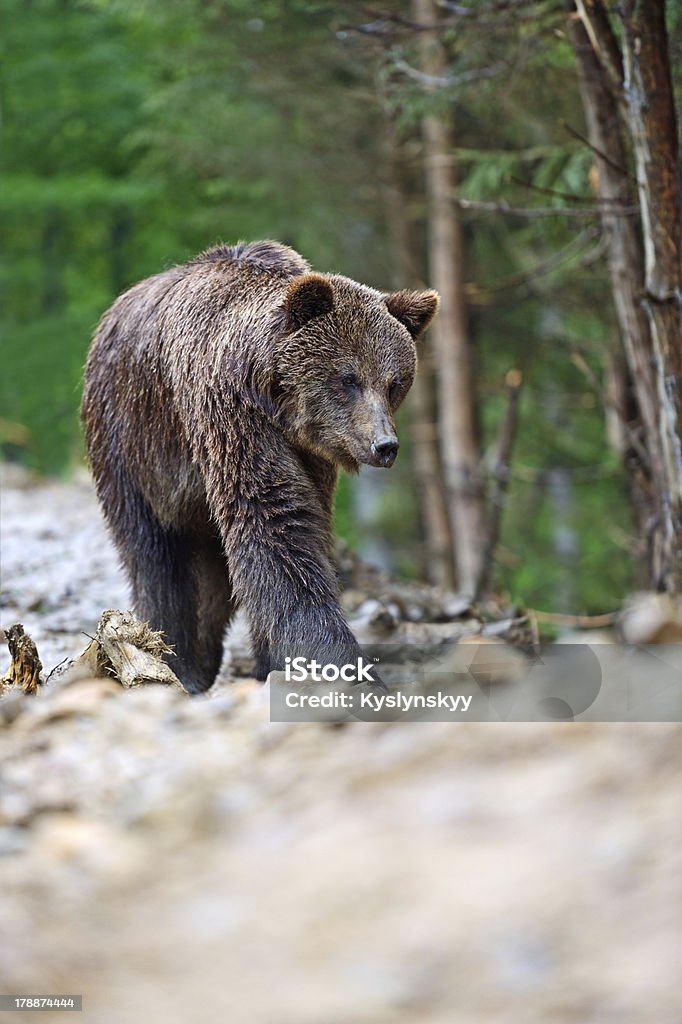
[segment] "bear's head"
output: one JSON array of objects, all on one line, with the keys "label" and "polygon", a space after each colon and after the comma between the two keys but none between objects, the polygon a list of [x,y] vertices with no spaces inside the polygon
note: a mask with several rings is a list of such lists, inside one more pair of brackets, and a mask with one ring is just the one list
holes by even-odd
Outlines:
[{"label": "bear's head", "polygon": [[340,276],[309,273],[292,280],[285,295],[283,326],[277,349],[276,399],[298,445],[354,472],[361,463],[389,468],[397,458],[398,446],[394,415],[414,381],[417,359],[415,342],[437,312],[439,300],[436,291],[402,291],[385,294]]}]

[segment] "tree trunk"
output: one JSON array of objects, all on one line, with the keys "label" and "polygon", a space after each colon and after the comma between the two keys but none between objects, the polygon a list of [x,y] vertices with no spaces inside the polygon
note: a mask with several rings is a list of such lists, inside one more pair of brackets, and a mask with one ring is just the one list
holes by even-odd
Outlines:
[{"label": "tree trunk", "polygon": [[644,239],[645,271],[645,290],[644,303],[650,326],[654,352],[659,408],[659,432],[664,458],[665,487],[659,505],[659,543],[654,553],[653,568],[659,587],[678,594],[682,589],[682,271],[680,172],[676,117],[670,70],[664,0],[622,4],[619,14],[623,30],[624,84],[635,161]]},{"label": "tree trunk", "polygon": [[491,483],[488,504],[485,541],[481,558],[480,570],[474,597],[479,601],[491,588],[495,550],[498,544],[509,482],[511,457],[518,425],[519,402],[523,378],[521,371],[516,368],[507,372],[505,384],[507,403],[506,411],[501,424],[498,438],[495,462],[491,476]]},{"label": "tree trunk", "polygon": [[[607,70],[597,53],[613,52],[602,40],[602,32],[610,30],[607,22],[598,36],[591,21],[589,35],[584,24],[576,20],[572,26],[572,41],[577,62],[579,82],[589,141],[594,149],[598,197],[602,205],[601,220],[607,247],[607,258],[613,301],[626,364],[627,388],[634,398],[634,408],[620,436],[622,444],[620,455],[628,471],[636,523],[641,545],[642,576],[646,585],[651,586],[651,568],[655,532],[657,495],[663,484],[663,462],[658,431],[657,397],[649,323],[641,303],[644,269],[642,240],[638,219],[623,214],[623,208],[631,208],[635,200],[628,171],[629,162],[619,123],[618,100],[611,85],[617,72],[613,57]],[[627,416],[627,404],[620,394],[618,404]],[[616,356],[613,365],[618,367],[622,361]],[[639,449],[631,442],[639,437]]]},{"label": "tree trunk", "polygon": [[[634,424],[630,424],[629,437],[640,441],[635,448],[630,444],[626,460],[633,475],[633,488],[639,529],[646,542],[648,585],[677,592],[682,582],[681,533],[682,462],[680,451],[680,247],[679,173],[675,118],[669,70],[663,3],[647,3],[645,17],[634,16],[632,3],[623,12],[625,71],[609,16],[601,0],[575,0],[579,18],[571,27],[590,142],[595,147],[603,225],[608,244],[609,267],[614,303],[640,420],[639,438]],[[629,162],[618,119],[619,107],[624,113],[637,167],[637,181],[642,224],[617,209],[634,203],[628,169]]]},{"label": "tree trunk", "polygon": [[[462,592],[473,595],[479,575],[484,536],[482,495],[479,477],[479,446],[476,434],[474,390],[462,273],[462,245],[458,210],[453,201],[455,186],[453,146],[449,125],[442,115],[429,112],[422,120],[425,171],[428,199],[428,225],[429,281],[441,294],[441,308],[433,328],[437,369],[440,452],[449,522],[453,541],[457,585]],[[445,65],[443,46],[436,33],[421,32],[422,68],[432,80],[443,76]],[[435,22],[439,15],[432,0],[413,0],[413,16],[422,25]]]},{"label": "tree trunk", "polygon": [[[417,486],[420,517],[424,540],[423,551],[423,569],[429,582],[449,588],[454,587],[454,573],[451,537],[440,469],[437,433],[433,347],[430,333],[420,341],[419,369],[408,399],[414,470]],[[388,180],[383,190],[392,255],[392,286],[396,289],[422,285],[411,257],[414,251],[408,201],[409,192],[400,159],[401,143],[394,125],[387,112],[386,140]]]}]

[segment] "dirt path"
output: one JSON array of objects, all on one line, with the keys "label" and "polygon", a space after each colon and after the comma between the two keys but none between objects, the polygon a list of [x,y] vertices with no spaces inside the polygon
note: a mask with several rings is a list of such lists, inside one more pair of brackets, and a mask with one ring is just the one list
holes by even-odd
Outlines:
[{"label": "dirt path", "polygon": [[[206,698],[192,700],[161,686],[125,691],[113,682],[83,680],[32,699],[0,699],[0,992],[83,993],[83,1024],[194,1023],[273,1024],[679,1024],[680,872],[680,727],[668,725],[355,724],[345,727],[270,724],[263,690],[250,682],[219,686]],[[103,608],[126,605],[126,593],[87,482],[31,486],[16,480],[3,487],[2,623],[22,620],[37,641],[46,665],[78,652]],[[34,1018],[9,1012],[7,1022]]]},{"label": "dirt path", "polygon": [[0,569],[1,577],[0,606],[3,626],[19,620],[37,642],[44,665],[51,668],[63,658],[78,654],[87,641],[86,632],[91,634],[103,609],[109,607],[127,607],[129,601],[127,588],[114,551],[100,517],[92,487],[86,475],[69,484],[35,481],[13,466],[0,467]]}]

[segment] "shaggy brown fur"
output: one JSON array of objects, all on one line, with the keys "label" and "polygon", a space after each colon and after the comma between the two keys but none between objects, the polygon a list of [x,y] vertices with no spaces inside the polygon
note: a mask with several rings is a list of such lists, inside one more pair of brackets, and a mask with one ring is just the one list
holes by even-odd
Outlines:
[{"label": "shaggy brown fur", "polygon": [[99,325],[87,362],[83,409],[87,446],[101,503],[131,581],[136,614],[164,632],[177,651],[172,667],[192,693],[209,688],[221,664],[224,631],[236,607],[243,604],[250,618],[259,676],[304,649],[329,661],[358,654],[357,646],[339,608],[332,552],[331,515],[338,466],[354,472],[360,463],[389,466],[398,452],[393,415],[412,383],[416,364],[415,339],[435,314],[438,298],[434,291],[385,294],[341,276],[314,274],[299,254],[273,241],[217,248],[134,286],[114,303]]}]

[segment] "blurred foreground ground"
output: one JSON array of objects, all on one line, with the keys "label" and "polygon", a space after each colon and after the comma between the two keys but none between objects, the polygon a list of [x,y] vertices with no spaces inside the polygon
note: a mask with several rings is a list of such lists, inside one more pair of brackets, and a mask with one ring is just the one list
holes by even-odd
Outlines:
[{"label": "blurred foreground ground", "polygon": [[[253,682],[224,680],[206,698],[191,700],[174,690],[153,686],[130,691],[103,679],[47,688],[37,699],[14,695],[0,699],[0,992],[83,993],[83,1024],[226,1022],[233,1024],[606,1024],[680,1024],[679,953],[682,937],[680,726],[663,724],[557,725],[358,723],[343,727],[270,724],[264,691]],[[31,485],[17,476],[3,487],[2,624],[22,621],[36,641],[46,667],[81,651],[102,609],[127,606],[127,595],[87,483]],[[7,1022],[35,1019],[31,1014],[7,1013]],[[66,1020],[65,1015],[46,1013],[38,1020]]]}]

